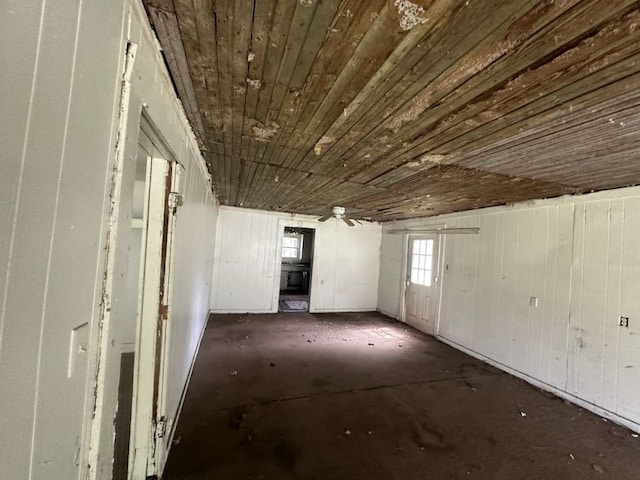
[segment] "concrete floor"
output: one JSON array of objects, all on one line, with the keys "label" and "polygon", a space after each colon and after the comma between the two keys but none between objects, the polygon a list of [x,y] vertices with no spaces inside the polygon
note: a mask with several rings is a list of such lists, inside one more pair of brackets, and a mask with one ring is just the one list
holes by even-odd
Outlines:
[{"label": "concrete floor", "polygon": [[286,314],[264,315],[212,315],[199,354],[163,479],[253,480],[315,480],[534,479],[640,479],[640,440],[627,430],[531,386],[408,327],[378,314]]}]

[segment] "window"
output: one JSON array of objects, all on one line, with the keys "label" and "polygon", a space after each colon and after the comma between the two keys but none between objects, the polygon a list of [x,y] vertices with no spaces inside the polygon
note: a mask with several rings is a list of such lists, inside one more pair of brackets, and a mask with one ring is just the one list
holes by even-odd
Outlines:
[{"label": "window", "polygon": [[282,259],[295,260],[300,260],[302,257],[302,234],[293,234],[285,233],[282,244]]},{"label": "window", "polygon": [[410,281],[414,284],[426,286],[431,286],[432,279],[433,257],[433,251],[434,239],[415,239],[412,241],[411,258],[411,270]]}]

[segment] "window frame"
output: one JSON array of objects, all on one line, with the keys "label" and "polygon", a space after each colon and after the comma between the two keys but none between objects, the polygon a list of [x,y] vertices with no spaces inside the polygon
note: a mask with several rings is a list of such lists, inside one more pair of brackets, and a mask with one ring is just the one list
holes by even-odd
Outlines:
[{"label": "window frame", "polygon": [[[302,259],[303,249],[303,233],[284,233],[283,238],[281,250],[281,255],[282,261],[288,262],[299,261]],[[284,240],[287,238],[293,238],[297,240],[297,246],[286,246]],[[297,255],[295,256],[286,255],[284,251],[288,249],[297,249]]]}]

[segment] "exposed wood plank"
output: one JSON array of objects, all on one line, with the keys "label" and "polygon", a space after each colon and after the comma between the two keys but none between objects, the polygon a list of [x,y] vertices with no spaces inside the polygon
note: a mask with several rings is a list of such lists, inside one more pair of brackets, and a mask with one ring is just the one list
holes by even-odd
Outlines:
[{"label": "exposed wood plank", "polygon": [[159,40],[163,46],[163,53],[171,72],[173,81],[178,95],[182,102],[187,116],[193,127],[201,148],[205,147],[204,143],[206,136],[194,87],[182,41],[181,33],[176,15],[171,2],[157,2],[146,5],[146,9]]},{"label": "exposed wood plank", "polygon": [[[394,149],[394,142],[387,141],[392,134],[401,144],[410,137],[407,127],[398,130],[408,122],[414,122],[415,128],[419,128],[419,122],[414,121],[421,114],[427,115],[433,107],[440,105],[440,101],[458,87],[468,81],[503,56],[512,53],[542,26],[551,21],[564,11],[553,2],[546,2],[536,5],[532,2],[521,4],[517,2],[507,2],[512,8],[497,10],[502,14],[492,15],[478,32],[479,37],[468,36],[449,48],[446,55],[438,57],[427,73],[427,83],[424,79],[412,85],[409,97],[402,95],[382,112],[382,122],[376,119],[373,128],[367,126],[361,140],[355,143],[351,132],[340,140],[342,148],[330,156],[336,163],[340,163],[340,157],[357,146],[361,152],[386,156]],[[425,85],[420,91],[415,92],[417,85]],[[324,163],[325,168],[330,168],[330,164]]]},{"label": "exposed wood plank", "polygon": [[353,216],[384,220],[430,215],[547,196],[640,183],[640,92],[640,0],[471,0],[413,0],[415,17],[407,17],[395,0],[215,0],[143,0],[161,42],[176,87],[211,170],[216,193],[223,204],[314,214],[324,213],[329,205],[343,204]]},{"label": "exposed wood plank", "polygon": [[[392,148],[392,143],[386,142],[385,121],[391,121],[390,117],[403,105],[411,106],[416,95],[454,66],[478,45],[487,45],[495,47],[502,33],[508,28],[509,20],[515,21],[519,17],[518,13],[524,8],[522,4],[529,5],[535,2],[474,2],[462,9],[451,12],[459,15],[446,17],[443,23],[434,25],[433,29],[426,30],[426,35],[421,41],[422,48],[417,50],[425,55],[415,64],[416,59],[412,56],[405,60],[410,64],[398,66],[405,72],[405,78],[399,79],[393,76],[386,79],[381,88],[385,89],[385,84],[396,85],[382,97],[374,94],[359,110],[365,110],[364,115],[358,119],[358,123],[348,122],[336,131],[336,142],[323,158],[320,167],[326,170],[333,168],[331,162],[339,164],[343,155],[356,147],[360,150],[362,140],[368,135],[377,140],[376,150],[378,154]],[[312,152],[307,152],[301,163],[305,165],[312,165],[316,159]],[[465,26],[477,26],[466,33]],[[453,35],[448,33],[453,29]],[[481,59],[476,64],[481,65]],[[369,163],[363,158],[363,163]]]},{"label": "exposed wood plank", "polygon": [[[464,91],[454,91],[454,95],[467,103],[461,103],[462,109],[455,113],[444,111],[444,103],[429,110],[426,122],[416,126],[416,130],[422,130],[426,132],[412,139],[412,132],[406,134],[411,141],[391,158],[397,158],[405,152],[411,152],[415,156],[417,152],[431,151],[436,147],[428,141],[442,139],[442,133],[456,137],[454,127],[460,132],[472,130],[479,125],[490,123],[503,116],[509,111],[517,109],[521,105],[541,98],[565,85],[570,85],[586,75],[637,50],[637,40],[629,36],[626,29],[637,22],[637,11],[624,21],[624,25],[617,22],[610,26],[610,32],[623,31],[617,44],[614,38],[606,37],[607,41],[596,42],[593,37],[588,37],[575,47],[557,54],[553,59],[537,68],[526,70],[518,76],[511,79],[489,95],[485,94],[475,101],[468,100]],[[398,165],[407,160],[405,156],[392,163]],[[539,37],[544,42],[548,35],[543,31]],[[608,51],[613,43],[615,49],[612,54]],[[585,24],[583,29],[588,29],[589,25]],[[367,180],[360,177],[361,182]]]},{"label": "exposed wood plank", "polygon": [[201,109],[201,119],[208,139],[210,139],[209,148],[220,153],[224,153],[222,147],[224,140],[222,133],[222,123],[219,113],[222,107],[218,82],[217,63],[212,0],[174,0],[174,5],[179,28],[181,33],[183,45],[186,51],[190,53],[187,57],[188,68],[191,76],[198,104]]},{"label": "exposed wood plank", "polygon": [[249,64],[248,57],[253,32],[254,18],[254,1],[243,0],[239,2],[235,1],[231,2],[233,6],[233,46],[231,50],[231,69],[233,94],[232,107],[232,153],[235,173],[237,168],[237,174],[233,176],[231,180],[236,186],[234,193],[233,204],[239,204],[239,193],[242,187],[240,181],[243,176],[243,168],[245,164],[242,160],[242,152],[245,121],[245,109],[247,97],[247,89],[252,88],[248,81],[248,68]]},{"label": "exposed wood plank", "polygon": [[330,23],[337,7],[337,0],[327,0],[319,2],[315,10],[309,9],[310,5],[301,3],[294,16],[292,24],[296,27],[289,35],[286,43],[293,46],[286,49],[288,55],[284,58],[281,67],[282,71],[290,70],[288,77],[279,78],[271,100],[271,109],[275,123],[278,127],[275,138],[262,148],[258,149],[256,160],[261,161],[266,158],[268,163],[272,157],[273,149],[288,125],[290,119],[295,112],[299,101],[300,90],[309,73],[309,69],[325,36]]},{"label": "exposed wood plank", "polygon": [[[313,142],[307,138],[302,130],[307,126],[312,117],[322,106],[329,103],[327,96],[340,94],[340,84],[336,85],[342,73],[349,64],[354,65],[357,60],[353,58],[359,47],[362,52],[361,42],[368,33],[372,37],[371,31],[380,16],[385,1],[360,2],[356,0],[342,2],[333,23],[329,29],[329,34],[324,45],[318,53],[311,73],[301,91],[302,103],[297,114],[295,127],[286,139],[286,146],[293,146],[293,151],[299,151],[300,148],[313,146]],[[343,74],[341,82],[347,84],[349,79]],[[290,163],[283,159],[282,163]]]}]

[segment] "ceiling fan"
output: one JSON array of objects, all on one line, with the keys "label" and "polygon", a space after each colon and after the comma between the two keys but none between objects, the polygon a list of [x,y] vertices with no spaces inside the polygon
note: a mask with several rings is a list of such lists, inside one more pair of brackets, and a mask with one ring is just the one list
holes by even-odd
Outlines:
[{"label": "ceiling fan", "polygon": [[353,221],[345,214],[346,208],[339,206],[334,206],[332,209],[332,213],[319,217],[318,220],[320,222],[324,222],[333,217],[339,220],[342,219],[348,226],[352,226],[356,225],[352,222],[354,221],[360,224],[358,220],[353,219]]}]

